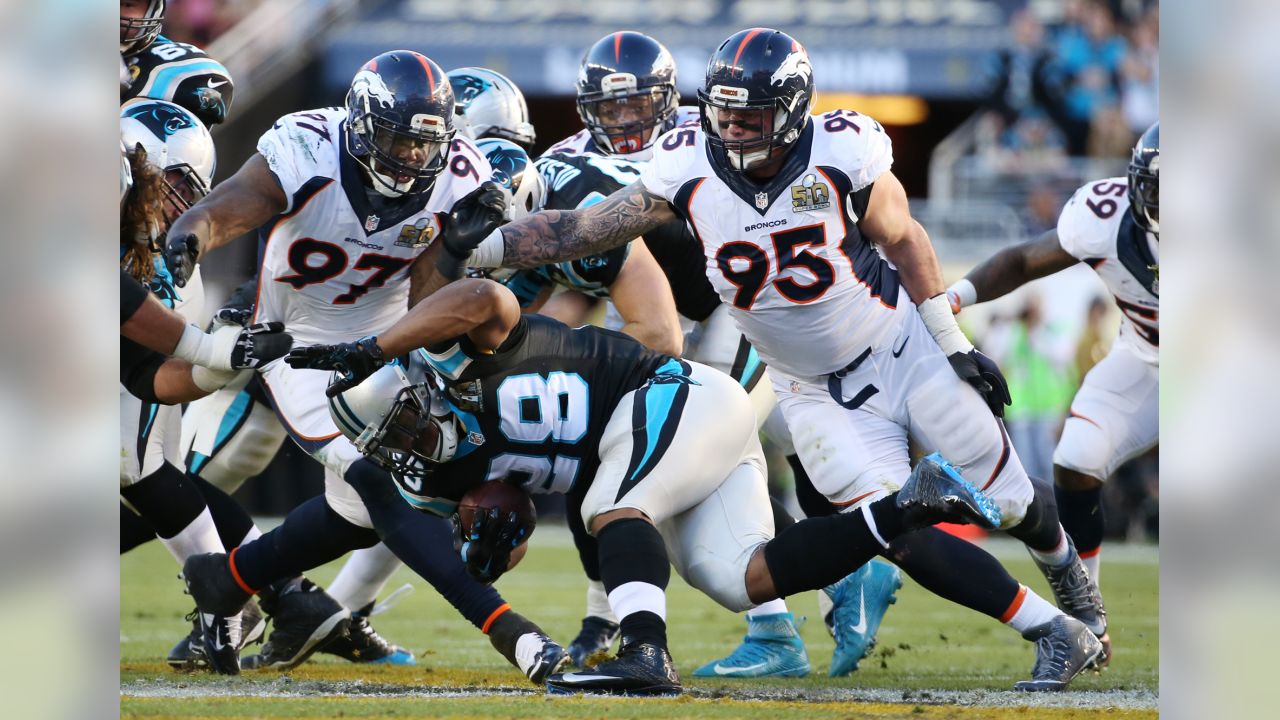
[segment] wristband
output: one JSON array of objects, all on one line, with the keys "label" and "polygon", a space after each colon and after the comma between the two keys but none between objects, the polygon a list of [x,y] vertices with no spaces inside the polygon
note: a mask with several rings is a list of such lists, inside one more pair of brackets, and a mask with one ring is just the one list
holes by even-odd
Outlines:
[{"label": "wristband", "polygon": [[975,348],[958,326],[945,293],[940,293],[919,304],[918,311],[923,322],[946,356],[950,356],[957,353],[968,353]]},{"label": "wristband", "polygon": [[483,240],[471,254],[466,264],[470,267],[483,268],[495,268],[502,267],[505,257],[505,242],[500,228],[495,230]]},{"label": "wristband", "polygon": [[957,305],[956,310],[976,304],[977,300],[977,296],[976,289],[972,282],[965,278],[953,284],[948,290],[948,295],[952,296],[955,304]]}]

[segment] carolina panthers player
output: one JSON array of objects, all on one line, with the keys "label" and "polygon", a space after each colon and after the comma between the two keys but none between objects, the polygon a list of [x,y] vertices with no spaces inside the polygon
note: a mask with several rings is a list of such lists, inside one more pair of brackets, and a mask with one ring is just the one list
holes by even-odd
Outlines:
[{"label": "carolina panthers player", "polygon": [[459,134],[474,140],[493,138],[512,142],[529,152],[536,141],[536,131],[530,122],[526,101],[518,87],[504,75],[486,68],[467,67],[449,71],[448,76],[455,97],[455,120]]},{"label": "carolina panthers player", "polygon": [[[468,139],[455,138],[453,93],[442,70],[432,60],[412,51],[391,51],[369,60],[354,76],[345,107],[299,112],[282,117],[260,139],[257,153],[233,176],[183,216],[170,232],[165,256],[179,283],[197,257],[269,222],[255,312],[257,319],[282,319],[297,337],[312,342],[339,342],[390,326],[414,300],[431,268],[418,257],[441,235],[494,227],[505,209],[503,191],[487,182],[490,167]],[[493,588],[472,580],[450,549],[449,529],[443,520],[415,513],[401,501],[387,472],[370,462],[336,429],[324,405],[323,379],[278,362],[265,366],[261,375],[265,391],[291,437],[326,467],[326,493],[292,510],[281,526],[225,555],[204,555],[189,562],[183,572],[196,602],[205,613],[238,609],[260,588],[382,540],[392,552],[441,592],[464,616],[484,632],[503,655],[538,683],[567,657],[535,625],[512,611]]]},{"label": "carolina panthers player", "polygon": [[1159,123],[1142,134],[1133,151],[1127,178],[1111,178],[1089,183],[1077,191],[1063,209],[1056,228],[1027,243],[1003,249],[973,269],[949,290],[953,310],[999,297],[1024,284],[1082,262],[1094,269],[1111,291],[1123,315],[1119,335],[1109,354],[1087,374],[1074,400],[1054,456],[1056,493],[1062,521],[1087,569],[1087,578],[1077,566],[1045,569],[1060,607],[1084,621],[1107,644],[1105,616],[1091,617],[1086,599],[1089,586],[1099,581],[1103,518],[1100,506],[1101,486],[1121,464],[1147,451],[1158,442],[1159,329]]},{"label": "carolina panthers player", "polygon": [[[500,284],[484,279],[463,279],[435,293],[379,335],[344,344],[295,348],[286,360],[295,367],[339,371],[328,390],[336,423],[367,455],[392,471],[407,502],[416,507],[451,511],[467,490],[487,480],[511,481],[529,492],[566,494],[599,545],[599,570],[612,611],[620,618],[622,641],[617,657],[583,671],[550,676],[548,691],[643,695],[677,694],[683,689],[667,647],[665,591],[672,565],[687,582],[730,610],[739,611],[797,591],[825,586],[867,561],[879,547],[874,531],[855,513],[799,521],[775,538],[755,417],[746,391],[729,376],[706,366],[654,352],[626,335],[588,325],[572,330],[551,318],[521,314],[517,298]],[[922,461],[899,492],[875,501],[867,512],[893,517],[898,528],[923,526],[947,517],[996,525],[1000,511],[937,457]],[[490,581],[510,568],[528,531],[514,512],[505,518],[496,510],[476,517],[457,544],[470,571]],[[842,548],[842,553],[813,553],[818,546]],[[383,360],[413,352],[407,364]]]},{"label": "carolina panthers player", "polygon": [[[811,118],[812,68],[803,47],[786,33],[755,27],[728,38],[711,58],[700,99],[701,128],[676,128],[660,138],[640,180],[582,211],[542,211],[493,232],[470,258],[473,265],[527,267],[600,252],[677,217],[685,219],[707,254],[706,272],[739,327],[765,360],[789,430],[815,487],[852,517],[862,516],[890,554],[927,559],[926,565],[903,567],[924,586],[1006,622],[1036,643],[1040,658],[1022,689],[1058,689],[1099,656],[1103,647],[1087,628],[1015,582],[994,559],[974,546],[953,545],[943,554],[920,534],[904,538],[921,550],[897,553],[889,546],[900,534],[900,521],[867,514],[866,503],[893,491],[909,473],[908,434],[954,462],[1000,506],[1003,528],[1023,541],[1046,567],[1081,563],[1061,527],[1047,492],[1037,493],[1013,451],[999,417],[1009,400],[999,368],[975,350],[954,322],[927,234],[908,212],[904,190],[889,169],[893,159],[888,137],[876,121],[844,109]],[[1095,591],[1087,598],[1094,614],[1105,612]]]},{"label": "carolina panthers player", "polygon": [[120,46],[123,65],[122,72],[121,103],[137,96],[170,101],[183,106],[209,127],[225,121],[232,102],[234,87],[226,68],[193,45],[176,42],[160,35],[166,4],[165,0],[120,0]]}]

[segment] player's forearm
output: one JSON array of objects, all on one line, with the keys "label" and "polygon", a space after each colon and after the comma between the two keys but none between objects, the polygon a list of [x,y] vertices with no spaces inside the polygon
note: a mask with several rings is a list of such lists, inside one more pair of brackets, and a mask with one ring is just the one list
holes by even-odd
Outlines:
[{"label": "player's forearm", "polygon": [[906,232],[896,241],[883,246],[885,256],[896,266],[901,281],[911,298],[917,305],[946,291],[939,263],[927,234],[917,221],[911,220]]},{"label": "player's forearm", "polygon": [[121,335],[147,348],[166,355],[172,354],[188,326],[181,316],[166,308],[150,293],[132,316],[121,325]]},{"label": "player's forearm", "polygon": [[450,279],[441,274],[436,268],[437,262],[441,247],[440,243],[435,243],[415,260],[410,273],[410,286],[408,308],[412,309],[425,299],[450,283]]},{"label": "player's forearm", "polygon": [[284,211],[287,205],[287,198],[262,156],[254,154],[236,174],[215,188],[176,220],[168,233],[170,237],[181,237],[193,233],[198,239],[201,256],[261,226],[274,216]]},{"label": "player's forearm", "polygon": [[1049,230],[1034,240],[1002,249],[970,271],[964,278],[973,286],[974,298],[964,304],[988,301],[1002,296],[1029,282],[1052,274],[1076,264],[1078,260],[1062,249],[1055,230]]},{"label": "player's forearm", "polygon": [[639,321],[627,322],[620,331],[632,337],[654,351],[675,356],[681,355],[683,351],[683,338],[678,322],[674,326],[660,321],[656,322],[648,319]]},{"label": "player's forearm", "polygon": [[434,294],[419,303],[405,316],[376,338],[385,358],[393,358],[416,349],[460,336],[480,326],[493,317],[499,302],[496,296],[501,287],[488,280],[464,279],[450,284],[448,288]]},{"label": "player's forearm", "polygon": [[154,378],[154,394],[161,404],[177,404],[191,402],[209,394],[210,390],[200,387],[193,379],[193,374],[194,367],[188,362],[177,359],[168,359],[158,370]]}]

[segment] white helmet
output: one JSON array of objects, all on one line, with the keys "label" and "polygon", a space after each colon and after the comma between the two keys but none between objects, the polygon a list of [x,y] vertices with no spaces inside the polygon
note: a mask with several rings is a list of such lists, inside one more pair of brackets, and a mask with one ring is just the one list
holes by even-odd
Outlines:
[{"label": "white helmet", "polygon": [[511,193],[512,199],[507,208],[507,221],[516,221],[541,208],[546,194],[546,182],[525,150],[515,143],[506,140],[490,138],[477,141],[476,146],[486,157],[492,169],[492,179]]},{"label": "white helmet", "polygon": [[122,137],[120,149],[121,151],[120,188],[120,204],[123,209],[129,192],[133,184],[132,172],[128,156],[127,148]]},{"label": "white helmet", "polygon": [[130,151],[139,144],[144,148],[149,162],[165,170],[169,191],[168,196],[181,212],[208,193],[213,180],[216,162],[214,146],[210,133],[196,116],[181,106],[167,101],[144,98],[136,98],[122,105],[120,116],[122,142]]},{"label": "white helmet", "polygon": [[472,139],[495,138],[509,140],[522,146],[527,150],[532,148],[536,139],[535,129],[529,121],[529,114],[524,96],[515,84],[504,75],[485,68],[467,67],[451,71],[447,74],[455,96],[455,123],[463,134]]}]

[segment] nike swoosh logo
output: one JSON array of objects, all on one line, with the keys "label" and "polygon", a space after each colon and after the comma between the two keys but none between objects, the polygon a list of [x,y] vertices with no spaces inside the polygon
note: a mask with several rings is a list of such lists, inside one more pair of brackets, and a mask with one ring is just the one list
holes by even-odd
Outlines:
[{"label": "nike swoosh logo", "polygon": [[582,682],[598,680],[618,680],[619,678],[612,676],[572,673],[568,673],[561,676],[563,682]]},{"label": "nike swoosh logo", "polygon": [[862,634],[866,632],[868,626],[867,624],[865,610],[865,588],[860,587],[859,608],[860,621],[855,625],[850,627],[855,633]]},{"label": "nike swoosh logo", "polygon": [[210,78],[207,84],[207,88],[215,89],[230,82],[226,80],[217,81],[213,78]]},{"label": "nike swoosh logo", "polygon": [[733,672],[744,672],[762,668],[767,665],[767,661],[748,666],[726,667],[722,666],[718,663],[713,667],[713,671],[718,675],[726,675]]},{"label": "nike swoosh logo", "polygon": [[[222,635],[216,628],[213,634],[213,648],[215,651],[219,651],[227,647],[227,643],[223,642]],[[216,621],[215,616],[206,614],[205,617],[208,618],[206,622],[210,625],[214,625]]]},{"label": "nike swoosh logo", "polygon": [[900,356],[902,352],[910,338],[909,335],[903,342],[901,346],[897,350],[892,352],[892,354],[895,358]]}]

